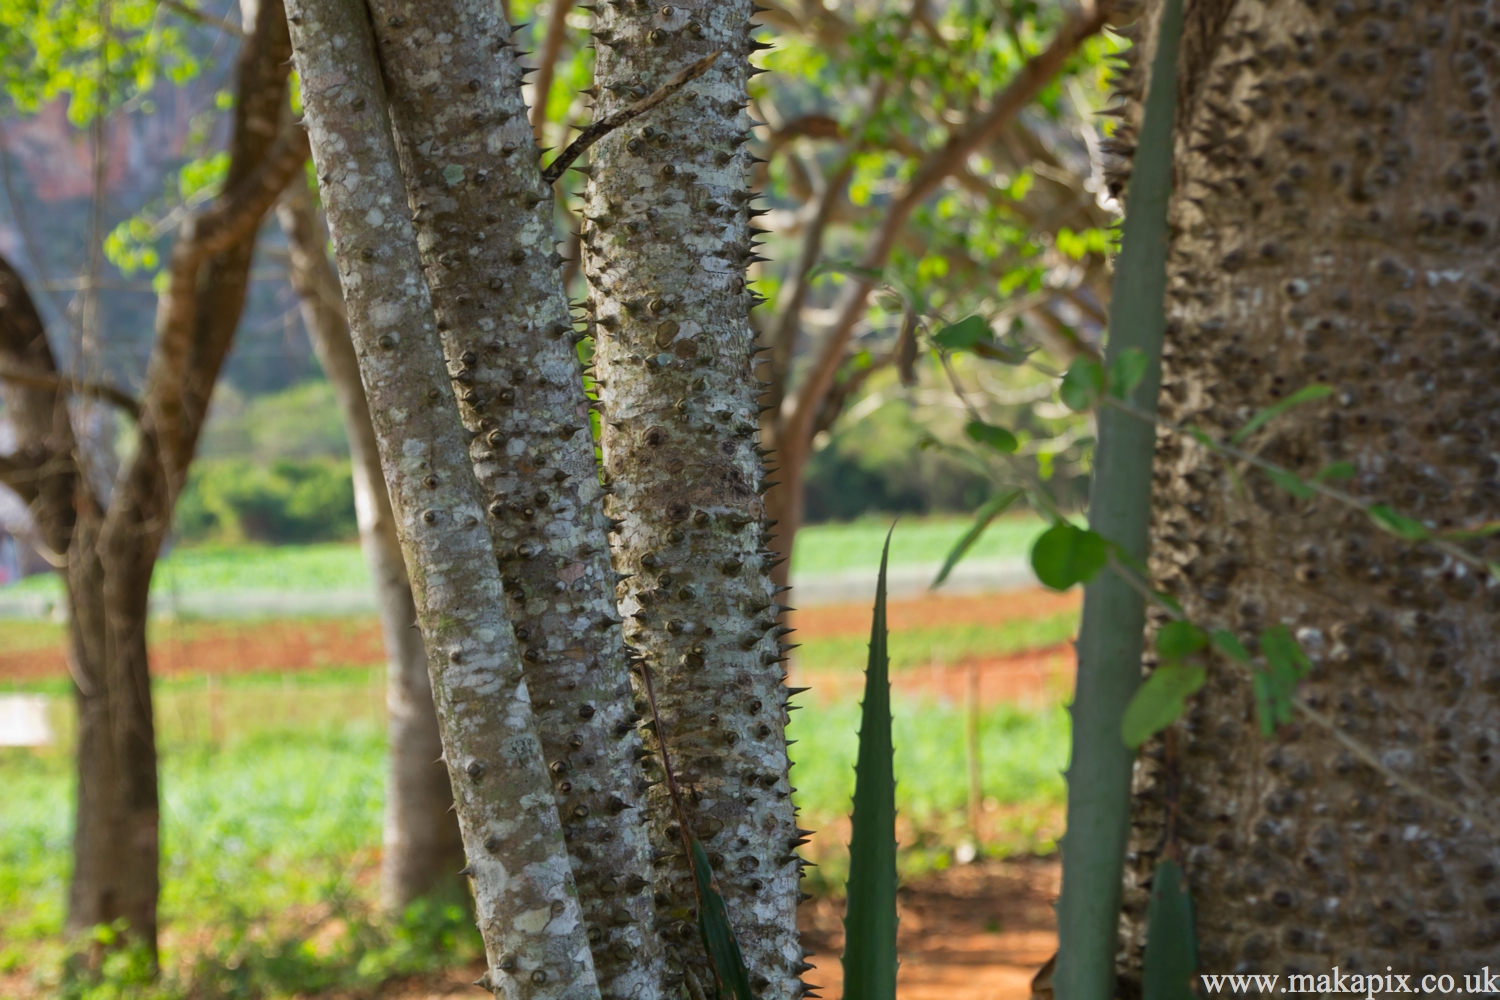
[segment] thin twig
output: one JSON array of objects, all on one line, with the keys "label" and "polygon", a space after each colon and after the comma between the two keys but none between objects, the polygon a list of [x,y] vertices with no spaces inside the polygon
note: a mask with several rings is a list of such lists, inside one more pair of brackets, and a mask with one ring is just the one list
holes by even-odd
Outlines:
[{"label": "thin twig", "polygon": [[179,0],[159,0],[161,5],[193,21],[206,26],[216,28],[236,37],[243,38],[245,33],[242,28],[231,21],[189,6]]},{"label": "thin twig", "polygon": [[566,16],[573,5],[573,0],[553,0],[548,20],[538,72],[533,91],[533,103],[531,119],[535,140],[539,144],[544,143],[547,122],[546,115],[548,99],[555,75],[556,66],[566,34]]},{"label": "thin twig", "polygon": [[84,398],[99,399],[112,404],[125,412],[134,420],[139,420],[141,411],[140,403],[128,393],[107,384],[80,379],[57,373],[32,371],[0,365],[0,380],[13,384],[41,389],[64,390]]},{"label": "thin twig", "polygon": [[623,109],[617,111],[584,128],[578,137],[542,171],[543,180],[549,185],[557,181],[565,170],[588,148],[619,127],[651,110],[674,94],[689,82],[706,72],[723,51],[717,50],[711,54],[686,67],[648,96]]}]

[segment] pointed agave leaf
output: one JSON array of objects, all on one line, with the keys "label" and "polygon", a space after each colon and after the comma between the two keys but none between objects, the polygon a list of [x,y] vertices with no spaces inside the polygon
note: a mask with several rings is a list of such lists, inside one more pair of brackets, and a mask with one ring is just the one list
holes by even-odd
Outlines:
[{"label": "pointed agave leaf", "polygon": [[981,536],[993,519],[1011,506],[1022,494],[1022,490],[1016,489],[1001,494],[988,501],[975,512],[975,521],[969,529],[957,542],[947,556],[941,569],[931,585],[931,589],[935,589],[943,583],[956,565]]},{"label": "pointed agave leaf", "polygon": [[741,952],[729,921],[724,901],[712,872],[711,864],[698,837],[693,837],[690,842],[693,870],[699,905],[698,923],[703,942],[719,981],[720,995],[733,1000],[755,1000]]},{"label": "pointed agave leaf", "polygon": [[896,890],[895,788],[886,623],[886,570],[890,538],[888,533],[878,578],[859,738],[856,786],[854,794],[845,926],[846,942],[843,956],[844,996],[850,1000],[895,1000],[897,963],[896,942],[897,919]]},{"label": "pointed agave leaf", "polygon": [[1173,859],[1159,862],[1154,872],[1148,912],[1148,923],[1143,972],[1143,1000],[1194,1000],[1192,981],[1198,962],[1194,915],[1191,897],[1180,865]]}]

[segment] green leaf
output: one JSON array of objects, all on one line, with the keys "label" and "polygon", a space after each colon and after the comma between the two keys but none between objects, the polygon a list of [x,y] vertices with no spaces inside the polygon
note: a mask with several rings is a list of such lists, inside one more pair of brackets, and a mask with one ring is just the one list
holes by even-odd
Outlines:
[{"label": "green leaf", "polygon": [[999,495],[988,501],[975,512],[975,520],[969,529],[957,542],[948,554],[941,569],[931,585],[931,589],[936,589],[944,582],[952,570],[972,546],[981,536],[993,519],[1010,507],[1022,494],[1022,490],[1016,489]]},{"label": "green leaf", "polygon": [[698,838],[693,836],[690,842],[693,870],[699,902],[698,924],[704,945],[718,980],[721,996],[726,995],[736,1000],[755,1000],[740,949],[729,921],[723,898],[717,886],[707,854]]},{"label": "green leaf", "polygon": [[1352,462],[1341,461],[1328,464],[1318,471],[1312,478],[1314,482],[1320,482],[1351,479],[1358,473],[1356,467]]},{"label": "green leaf", "polygon": [[1059,522],[1040,536],[1033,547],[1031,557],[1034,573],[1043,584],[1056,590],[1065,590],[1080,582],[1086,583],[1092,580],[1107,563],[1108,545],[1104,538],[1096,533],[1082,529],[1068,522]]},{"label": "green leaf", "polygon": [[853,808],[843,956],[844,996],[861,1000],[896,1000],[897,938],[896,810],[886,617],[886,573],[890,539],[888,534],[878,576],[861,716]]},{"label": "green leaf", "polygon": [[1198,957],[1193,903],[1183,871],[1177,861],[1167,858],[1159,862],[1154,870],[1147,916],[1147,937],[1143,959],[1142,1000],[1196,1000],[1191,980],[1198,966]]},{"label": "green leaf", "polygon": [[1252,679],[1261,731],[1269,736],[1276,726],[1290,722],[1292,718],[1292,700],[1296,684],[1310,669],[1310,662],[1285,625],[1278,624],[1262,632],[1260,637],[1261,649],[1266,661],[1266,668],[1256,670]]},{"label": "green leaf", "polygon": [[1397,513],[1389,506],[1377,504],[1367,508],[1367,513],[1371,520],[1380,528],[1407,541],[1421,541],[1430,538],[1430,532],[1421,522]]},{"label": "green leaf", "polygon": [[1206,680],[1208,670],[1200,665],[1169,664],[1157,668],[1137,690],[1126,709],[1121,722],[1121,738],[1128,747],[1135,749],[1152,736],[1180,718],[1186,709],[1186,699],[1200,689]]},{"label": "green leaf", "polygon": [[1492,520],[1471,527],[1451,530],[1441,533],[1440,537],[1446,540],[1459,541],[1475,540],[1493,535],[1500,531],[1500,520]]},{"label": "green leaf", "polygon": [[1016,437],[1007,429],[976,420],[968,422],[965,430],[968,437],[976,442],[987,445],[1004,454],[1012,454],[1018,449],[1019,443]]},{"label": "green leaf", "polygon": [[1145,376],[1149,363],[1149,359],[1145,352],[1137,348],[1124,350],[1111,364],[1109,374],[1109,392],[1116,398],[1126,400]]},{"label": "green leaf", "polygon": [[976,315],[967,317],[959,322],[944,327],[931,337],[934,344],[943,350],[971,350],[980,342],[993,340],[993,332],[988,323],[981,317]]},{"label": "green leaf", "polygon": [[1246,664],[1250,663],[1252,659],[1249,653],[1235,636],[1227,630],[1220,629],[1214,631],[1211,635],[1211,641],[1214,648],[1222,654],[1238,662]]},{"label": "green leaf", "polygon": [[1156,647],[1159,658],[1165,663],[1178,662],[1208,645],[1209,637],[1203,630],[1187,621],[1172,621],[1164,625],[1158,630],[1156,638]]},{"label": "green leaf", "polygon": [[1327,397],[1334,391],[1332,386],[1325,384],[1314,384],[1303,388],[1275,404],[1258,412],[1238,431],[1230,439],[1231,444],[1239,444],[1267,423],[1291,409],[1304,403]]},{"label": "green leaf", "polygon": [[1105,373],[1102,363],[1091,359],[1080,358],[1072,364],[1061,380],[1060,395],[1064,405],[1076,412],[1081,412],[1092,408],[1103,393],[1105,384]]},{"label": "green leaf", "polygon": [[1316,495],[1316,491],[1310,486],[1295,475],[1280,469],[1270,468],[1261,469],[1268,478],[1279,487],[1299,499],[1307,499]]}]

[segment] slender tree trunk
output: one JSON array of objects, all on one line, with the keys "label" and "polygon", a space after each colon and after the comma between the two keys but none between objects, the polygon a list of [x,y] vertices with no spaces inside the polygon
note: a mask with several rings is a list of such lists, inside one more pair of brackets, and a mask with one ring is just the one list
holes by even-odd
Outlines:
[{"label": "slender tree trunk", "polygon": [[[598,998],[599,990],[528,682],[504,604],[505,591],[455,401],[411,220],[366,8],[361,0],[297,0],[290,12],[307,122],[341,276],[347,313],[429,659],[429,671],[489,967],[480,984],[509,998]],[[376,17],[394,29],[401,14]],[[552,772],[566,773],[566,758],[551,763]]]},{"label": "slender tree trunk", "polygon": [[497,8],[484,0],[373,0],[375,35],[391,98],[391,114],[427,281],[485,502],[546,760],[552,762],[555,792],[602,989],[623,997],[653,994],[661,980],[661,943],[652,930],[650,846],[641,823],[630,820],[641,799],[630,680],[621,635],[589,415],[552,226],[553,191],[542,179],[520,89],[521,72]]},{"label": "slender tree trunk", "polygon": [[79,700],[79,792],[69,924],[74,930],[124,917],[134,935],[154,951],[159,880],[159,814],[154,733],[146,641],[149,583],[207,411],[208,402],[243,306],[256,228],[277,194],[306,157],[306,137],[285,128],[288,37],[280,3],[265,0],[239,58],[235,117],[224,193],[210,211],[189,216],[182,224],[168,268],[169,283],[159,300],[157,339],[139,412],[138,453],[121,475],[106,511],[83,504],[68,552],[73,660]]},{"label": "slender tree trunk", "polygon": [[[1494,517],[1500,494],[1495,453],[1500,178],[1492,15],[1476,4],[1358,6],[1241,0],[1190,7],[1183,42],[1162,409],[1166,417],[1224,434],[1301,386],[1325,382],[1335,394],[1287,413],[1246,443],[1253,451],[1305,477],[1335,461],[1354,463],[1353,492],[1442,530]],[[1255,728],[1249,679],[1221,664],[1175,731],[1176,760],[1149,748],[1137,768],[1133,854],[1126,895],[1127,983],[1137,985],[1147,877],[1162,848],[1164,807],[1178,810],[1182,855],[1193,891],[1204,971],[1397,974],[1474,973],[1500,953],[1500,847],[1470,821],[1390,784],[1329,732],[1302,718],[1266,739]],[[1296,499],[1248,469],[1242,485],[1190,438],[1163,436],[1157,455],[1153,573],[1193,619],[1251,641],[1277,622],[1293,630],[1314,662],[1300,695],[1348,737],[1370,746],[1389,771],[1492,822],[1500,769],[1493,747],[1500,718],[1496,583],[1435,549],[1378,532],[1364,515],[1324,498]]]},{"label": "slender tree trunk", "polygon": [[[595,12],[600,117],[629,101],[633,88],[654,88],[684,66],[719,49],[725,54],[678,98],[638,126],[614,133],[595,146],[582,243],[602,400],[604,461],[615,490],[616,565],[630,576],[622,605],[631,620],[626,635],[659,678],[657,726],[688,795],[691,820],[717,868],[751,977],[768,1000],[800,996],[802,959],[795,918],[801,871],[784,733],[787,718],[783,660],[761,493],[766,489],[757,442],[759,421],[745,266],[753,255],[745,108],[752,4],[747,0],[702,7],[664,7],[643,13],[608,5]],[[692,924],[693,884],[663,787],[652,792],[651,837],[664,860],[657,868],[660,919],[674,938],[669,958],[710,984]]]},{"label": "slender tree trunk", "polygon": [[305,185],[293,184],[278,206],[278,216],[290,250],[289,278],[299,295],[303,319],[324,372],[334,389],[351,452],[356,510],[361,544],[376,592],[387,659],[388,767],[380,896],[387,910],[399,912],[418,898],[456,886],[463,850],[446,769],[440,759],[442,749],[420,631],[415,626],[416,612],[380,464],[378,448],[353,344],[350,338],[338,278],[326,256],[326,235]]}]

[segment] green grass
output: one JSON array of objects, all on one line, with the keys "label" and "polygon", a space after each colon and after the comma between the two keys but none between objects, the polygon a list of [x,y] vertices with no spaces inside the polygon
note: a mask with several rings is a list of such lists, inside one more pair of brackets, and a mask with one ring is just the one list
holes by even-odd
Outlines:
[{"label": "green grass", "polygon": [[[844,523],[807,526],[798,532],[793,555],[793,572],[812,574],[878,568],[882,547],[894,517],[880,515]],[[891,539],[890,566],[941,562],[971,524],[971,518],[959,516],[917,518],[903,517]],[[1047,527],[1044,521],[1030,514],[996,519],[965,556],[969,560],[1022,558],[1028,554],[1033,541]]]},{"label": "green grass", "polygon": [[[208,693],[201,679],[160,685],[156,702],[162,726],[163,868],[162,916],[168,977],[161,996],[181,996],[192,982],[203,996],[277,996],[363,982],[435,962],[453,964],[475,953],[475,937],[451,908],[413,914],[393,926],[374,918],[373,858],[379,843],[385,761],[378,678],[364,672],[330,671],[296,677],[230,678],[220,690],[221,745],[208,745]],[[21,967],[54,977],[61,957],[73,776],[66,749],[43,752],[0,750],[0,942],[0,971]],[[940,864],[962,836],[967,787],[961,709],[905,700],[895,707],[896,774],[907,870]],[[839,892],[843,868],[836,836],[852,792],[858,710],[854,702],[812,703],[792,715],[794,778],[805,827],[833,827],[808,888]],[[985,796],[1001,807],[1019,805],[1053,811],[1062,798],[1068,722],[1061,708],[1034,710],[1003,706],[983,712],[980,725]],[[1034,828],[1014,831],[996,849],[1048,852],[1054,846],[1048,833]]]},{"label": "green grass", "polygon": [[[365,587],[368,579],[360,548],[351,542],[277,546],[201,546],[175,549],[158,565],[152,585],[158,593],[351,590]],[[845,523],[808,526],[798,533],[793,560],[794,572],[814,574],[876,568],[890,519],[870,518]],[[903,518],[891,545],[891,566],[940,562],[971,523],[964,517]],[[1045,524],[1035,516],[1025,515],[998,519],[966,556],[970,560],[1024,557]],[[0,589],[0,595],[40,594],[56,598],[61,592],[54,574],[41,574]]]},{"label": "green grass", "polygon": [[[1079,614],[1072,611],[1040,618],[1013,619],[993,625],[979,624],[950,625],[931,629],[907,629],[889,634],[889,652],[892,671],[928,666],[934,662],[953,664],[967,659],[1000,656],[1051,646],[1071,640],[1076,632]],[[868,638],[864,636],[841,636],[808,639],[796,652],[798,666],[805,670],[864,670],[868,654]]]}]

